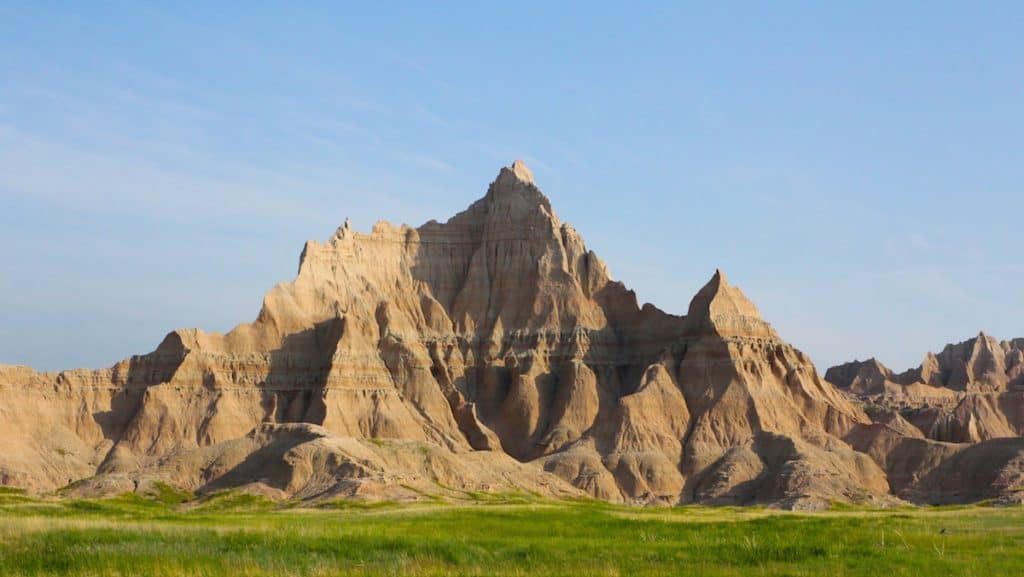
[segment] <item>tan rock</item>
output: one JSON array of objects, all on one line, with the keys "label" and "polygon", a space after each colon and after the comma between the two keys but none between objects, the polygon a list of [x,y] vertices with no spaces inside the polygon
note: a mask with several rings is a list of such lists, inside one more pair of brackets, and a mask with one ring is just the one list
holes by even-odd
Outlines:
[{"label": "tan rock", "polygon": [[[919,422],[891,412],[877,423],[856,402],[821,378],[806,355],[781,340],[747,297],[718,270],[693,299],[685,318],[639,303],[569,225],[561,222],[521,161],[501,170],[484,197],[444,223],[431,221],[418,228],[378,222],[369,233],[357,232],[347,220],[328,241],[306,243],[295,280],[271,288],[255,321],[222,335],[193,329],[171,332],[152,354],[133,357],[105,370],[44,374],[21,367],[0,367],[0,482],[46,491],[86,478],[73,489],[84,494],[146,489],[159,479],[199,493],[234,487],[280,498],[418,498],[469,491],[523,490],[554,497],[588,495],[611,501],[650,504],[698,502],[765,503],[804,508],[839,500],[886,503],[895,489],[915,498],[944,485],[919,481],[959,452],[917,434]],[[1024,370],[1019,348],[985,340],[935,357],[922,366],[923,387],[994,390],[1010,387]],[[950,407],[953,422],[927,416],[943,435],[984,438],[1016,430],[1000,399]],[[912,387],[877,366],[858,380],[862,393]],[[1011,448],[992,484],[1013,478]],[[920,445],[930,449],[926,459],[907,454]]]}]

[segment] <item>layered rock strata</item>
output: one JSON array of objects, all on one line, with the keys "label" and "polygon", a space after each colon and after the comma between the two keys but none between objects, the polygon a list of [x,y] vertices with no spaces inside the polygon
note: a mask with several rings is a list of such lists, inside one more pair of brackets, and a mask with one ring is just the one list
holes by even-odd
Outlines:
[{"label": "layered rock strata", "polygon": [[849,439],[854,446],[875,456],[889,472],[889,479],[897,494],[911,499],[932,502],[959,502],[990,498],[1024,499],[1024,391],[1024,338],[1000,342],[981,332],[977,337],[947,346],[938,354],[928,353],[919,367],[896,374],[877,360],[854,361],[830,368],[825,378],[854,397],[876,424],[886,427]]},{"label": "layered rock strata", "polygon": [[[289,498],[412,498],[455,491],[528,491],[554,497],[588,495],[615,502],[670,504],[694,502],[818,506],[835,500],[886,503],[898,496],[934,500],[956,493],[933,483],[934,493],[906,489],[918,478],[941,475],[942,467],[981,467],[985,460],[941,446],[915,452],[916,443],[935,443],[896,413],[886,423],[819,375],[808,357],[782,340],[742,292],[718,271],[693,299],[685,317],[638,304],[635,294],[617,281],[571,226],[560,221],[522,162],[500,171],[485,196],[443,224],[433,221],[416,228],[378,222],[369,233],[356,232],[347,221],[328,241],[306,243],[295,280],[271,288],[255,321],[221,335],[193,329],[171,332],[154,352],[125,360],[109,369],[38,373],[23,367],[0,367],[0,483],[46,491],[70,485],[74,491],[98,493],[138,490],[159,481],[202,493],[236,486]],[[984,483],[989,488],[1014,486],[1010,465]],[[1000,447],[999,458],[1012,463],[1015,449]],[[867,372],[856,387],[878,388]],[[998,379],[985,377],[983,387],[997,387]]]}]

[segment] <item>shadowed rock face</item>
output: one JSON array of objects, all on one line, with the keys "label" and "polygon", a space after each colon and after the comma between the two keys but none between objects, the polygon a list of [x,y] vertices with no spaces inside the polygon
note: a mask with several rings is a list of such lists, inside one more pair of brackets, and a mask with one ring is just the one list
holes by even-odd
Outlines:
[{"label": "shadowed rock face", "polygon": [[[378,222],[369,233],[355,232],[347,222],[328,241],[306,243],[295,280],[269,290],[257,319],[221,336],[193,329],[170,333],[154,353],[130,358],[107,370],[36,373],[24,367],[0,367],[0,436],[10,450],[0,451],[0,483],[50,490],[87,477],[74,490],[88,492],[138,490],[157,480],[202,492],[231,486],[306,499],[334,497],[414,498],[424,492],[522,489],[555,496],[584,495],[637,503],[769,503],[808,507],[834,500],[884,502],[891,498],[889,456],[902,439],[922,440],[912,425],[880,424],[819,375],[804,354],[782,341],[745,295],[718,271],[693,299],[686,316],[675,316],[638,302],[568,224],[561,223],[523,163],[502,169],[484,197],[444,223],[431,221],[418,228]],[[980,356],[977,366],[1004,368],[1010,361]]]}]

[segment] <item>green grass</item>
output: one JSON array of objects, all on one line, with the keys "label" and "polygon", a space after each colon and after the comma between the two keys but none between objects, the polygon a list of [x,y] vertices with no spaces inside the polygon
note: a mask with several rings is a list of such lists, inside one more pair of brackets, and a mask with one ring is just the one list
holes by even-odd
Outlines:
[{"label": "green grass", "polygon": [[538,499],[523,504],[521,495],[480,497],[457,505],[429,501],[414,505],[341,503],[319,509],[300,509],[231,491],[180,504],[178,492],[162,490],[153,499],[130,495],[104,500],[41,500],[13,492],[0,492],[0,576],[68,575],[247,576],[406,575],[768,575],[807,576],[902,575],[981,576],[1024,575],[1024,509],[989,507],[914,509],[878,511],[844,507],[822,513],[798,514],[759,508],[712,508],[638,509],[585,501],[552,503]]},{"label": "green grass", "polygon": [[210,514],[238,512],[247,513],[270,511],[283,506],[265,497],[232,491],[223,491],[203,496],[193,504],[191,508],[193,512]]},{"label": "green grass", "polygon": [[149,496],[162,503],[169,505],[178,505],[194,499],[193,495],[162,482],[155,482],[150,491]]}]

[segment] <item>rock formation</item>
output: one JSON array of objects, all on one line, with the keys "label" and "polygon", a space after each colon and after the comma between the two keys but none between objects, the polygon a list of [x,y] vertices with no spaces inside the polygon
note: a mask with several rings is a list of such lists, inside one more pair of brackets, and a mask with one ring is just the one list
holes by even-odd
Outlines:
[{"label": "rock formation", "polygon": [[920,366],[897,375],[876,360],[854,361],[828,369],[825,379],[856,394],[873,394],[888,393],[894,395],[913,393],[913,385],[925,385],[934,389],[946,389],[933,393],[943,395],[950,391],[974,393],[997,393],[1012,390],[1024,390],[1024,338],[1001,342],[980,332],[977,337],[955,344],[947,345],[939,354],[927,353]]},{"label": "rock formation", "polygon": [[1001,497],[1019,500],[1024,498],[1024,394],[1024,338],[1001,342],[981,332],[976,338],[946,346],[940,354],[927,353],[920,367],[896,374],[875,359],[851,362],[828,369],[826,379],[854,396],[876,424],[885,426],[886,431],[860,432],[849,439],[854,446],[875,456],[889,471],[889,479],[897,494],[907,498],[933,502],[954,502]]},{"label": "rock formation", "polygon": [[[977,486],[1004,494],[1016,487],[1014,443],[985,447],[975,454],[925,437],[920,428],[895,412],[884,418],[820,377],[809,359],[778,336],[740,289],[730,285],[719,270],[694,297],[684,317],[638,303],[634,293],[611,278],[605,266],[570,225],[561,223],[525,165],[518,162],[501,170],[484,197],[444,223],[431,221],[417,228],[378,222],[368,234],[355,231],[347,221],[328,241],[306,243],[295,280],[270,289],[255,321],[221,335],[193,329],[171,332],[152,353],[129,358],[108,369],[38,373],[23,367],[0,367],[0,483],[44,491],[64,487],[88,494],[142,490],[158,481],[203,493],[233,486],[291,499],[412,498],[453,492],[522,490],[555,497],[588,495],[615,502],[673,504],[692,502],[816,506],[835,500],[886,503],[898,496],[923,500],[974,498]],[[923,386],[1004,389],[1020,379],[1019,355],[999,346],[986,349],[960,371],[957,351],[937,358]],[[867,395],[901,384],[879,364],[872,370],[852,366],[834,373],[839,385]],[[944,467],[990,467],[959,485],[941,473]],[[942,477],[931,493],[907,489],[927,475]],[[990,452],[1003,466],[988,466]]]}]

